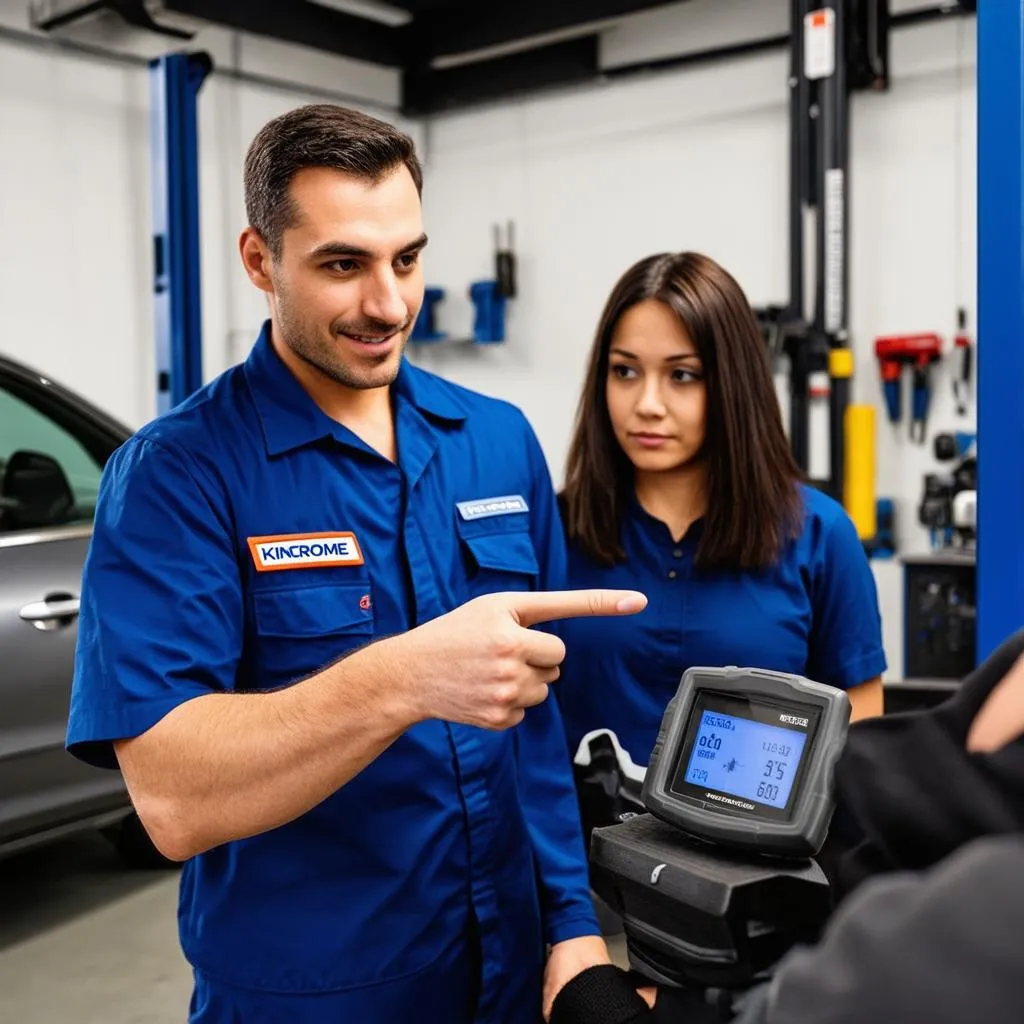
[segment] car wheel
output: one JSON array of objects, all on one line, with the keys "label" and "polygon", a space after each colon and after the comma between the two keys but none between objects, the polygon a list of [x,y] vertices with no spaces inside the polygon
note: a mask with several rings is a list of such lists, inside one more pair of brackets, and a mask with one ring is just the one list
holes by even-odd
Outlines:
[{"label": "car wheel", "polygon": [[163,856],[155,846],[135,813],[131,813],[107,833],[124,864],[130,868],[149,870],[181,867],[178,863]]}]

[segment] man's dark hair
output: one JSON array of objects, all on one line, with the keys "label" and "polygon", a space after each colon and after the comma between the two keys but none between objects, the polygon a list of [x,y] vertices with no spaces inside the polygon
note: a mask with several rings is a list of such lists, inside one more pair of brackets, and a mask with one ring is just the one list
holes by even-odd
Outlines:
[{"label": "man's dark hair", "polygon": [[249,222],[267,244],[274,259],[280,258],[283,232],[296,222],[297,212],[290,193],[291,181],[300,170],[319,167],[334,169],[376,183],[403,164],[409,170],[418,191],[422,192],[422,169],[411,138],[388,123],[355,110],[331,104],[315,104],[297,108],[268,122],[252,141],[244,164],[244,184],[246,211]]},{"label": "man's dark hair", "polygon": [[606,400],[610,342],[618,321],[629,308],[650,298],[661,302],[675,314],[693,342],[702,361],[707,393],[705,441],[700,455],[707,463],[708,507],[695,561],[698,566],[752,569],[767,567],[779,557],[785,541],[797,534],[802,523],[803,505],[797,484],[803,478],[787,443],[765,346],[752,309],[737,281],[714,261],[698,253],[653,255],[636,263],[619,280],[606,303],[593,345],[569,453],[562,504],[568,537],[600,564],[611,565],[626,558],[620,539],[621,520],[634,487],[634,468],[615,437]]}]

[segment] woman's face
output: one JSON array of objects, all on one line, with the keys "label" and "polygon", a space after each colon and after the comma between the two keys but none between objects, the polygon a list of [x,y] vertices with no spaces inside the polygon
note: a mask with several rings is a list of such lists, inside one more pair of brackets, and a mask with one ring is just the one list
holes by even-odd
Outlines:
[{"label": "woman's face", "polygon": [[618,442],[637,470],[651,472],[670,471],[693,461],[700,453],[704,442],[706,415],[706,389],[701,361],[695,346],[675,313],[659,300],[648,299],[630,308],[619,320],[610,342],[606,398],[612,426]]}]

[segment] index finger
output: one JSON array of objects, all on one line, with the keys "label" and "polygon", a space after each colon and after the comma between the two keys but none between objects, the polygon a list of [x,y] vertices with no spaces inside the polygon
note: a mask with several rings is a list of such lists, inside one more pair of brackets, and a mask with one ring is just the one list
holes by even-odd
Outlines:
[{"label": "index finger", "polygon": [[527,627],[543,622],[565,618],[603,616],[614,616],[634,614],[643,610],[647,604],[647,597],[640,592],[624,590],[592,589],[569,591],[525,592],[507,595],[511,609],[520,625]]}]

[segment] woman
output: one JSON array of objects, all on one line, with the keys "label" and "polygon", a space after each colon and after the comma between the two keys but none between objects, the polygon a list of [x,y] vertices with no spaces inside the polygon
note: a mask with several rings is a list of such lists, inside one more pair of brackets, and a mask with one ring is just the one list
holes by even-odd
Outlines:
[{"label": "woman", "polygon": [[636,765],[646,765],[666,706],[687,667],[737,665],[794,672],[848,691],[854,719],[881,714],[885,660],[875,582],[856,530],[838,502],[802,482],[785,436],[767,355],[756,320],[737,281],[711,259],[694,253],[652,255],[625,272],[608,299],[593,346],[568,461],[562,506],[569,545],[569,587],[630,587],[647,593],[648,610],[633,619],[578,619],[563,624],[568,654],[557,689],[572,755],[591,730],[611,729]]}]

